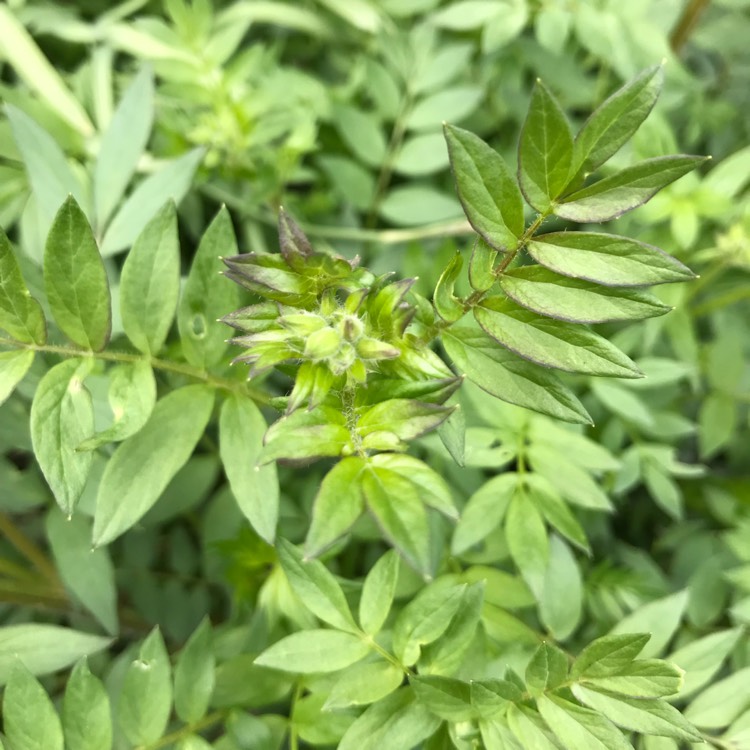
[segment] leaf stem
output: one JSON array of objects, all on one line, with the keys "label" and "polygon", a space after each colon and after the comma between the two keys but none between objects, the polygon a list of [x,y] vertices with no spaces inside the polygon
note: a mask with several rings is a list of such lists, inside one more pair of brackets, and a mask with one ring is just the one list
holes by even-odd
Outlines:
[{"label": "leaf stem", "polygon": [[134,750],[157,750],[168,746],[192,734],[195,734],[217,723],[225,718],[228,712],[225,710],[218,710],[209,714],[197,721],[186,725],[181,728],[162,737],[154,742],[144,745],[139,746]]},{"label": "leaf stem", "polygon": [[65,357],[87,357],[99,360],[120,363],[135,363],[145,359],[156,369],[186,376],[200,381],[219,389],[242,393],[260,404],[270,404],[271,396],[263,391],[244,382],[218,377],[187,364],[128,352],[105,351],[97,352],[65,346],[48,344],[40,345],[20,341],[0,336],[0,346],[6,346],[14,348],[59,355]]},{"label": "leaf stem", "polygon": [[0,533],[43,575],[56,592],[62,590],[61,582],[54,566],[39,547],[17,527],[6,514],[0,512]]},{"label": "leaf stem", "polygon": [[702,13],[709,6],[709,0],[690,0],[685,8],[679,20],[670,35],[670,44],[672,51],[678,55],[686,43],[697,24]]}]

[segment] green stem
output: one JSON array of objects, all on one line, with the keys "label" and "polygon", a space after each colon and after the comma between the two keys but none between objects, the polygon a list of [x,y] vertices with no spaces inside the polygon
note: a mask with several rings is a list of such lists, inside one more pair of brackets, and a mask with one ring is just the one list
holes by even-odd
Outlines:
[{"label": "green stem", "polygon": [[289,744],[290,750],[298,750],[299,746],[299,739],[296,724],[294,720],[295,708],[302,695],[303,687],[299,680],[296,685],[292,698],[290,714],[291,717],[289,733],[290,731]]},{"label": "green stem", "polygon": [[62,591],[60,580],[55,567],[38,546],[18,528],[6,514],[0,512],[0,533],[43,575],[54,590]]},{"label": "green stem", "polygon": [[59,355],[65,357],[90,357],[98,360],[121,363],[134,363],[147,359],[154,369],[183,375],[198,380],[219,389],[243,393],[259,403],[268,404],[271,398],[267,393],[244,382],[218,377],[187,364],[133,353],[108,351],[97,352],[65,346],[45,344],[41,345],[18,341],[0,336],[0,345],[14,348]]},{"label": "green stem", "polygon": [[225,718],[228,712],[225,710],[218,710],[207,715],[198,721],[188,724],[177,730],[162,737],[157,741],[144,745],[139,746],[134,750],[158,750],[173,744],[182,739],[192,734],[196,734],[219,722]]},{"label": "green stem", "polygon": [[679,53],[686,43],[697,24],[702,13],[709,6],[709,0],[690,0],[685,9],[677,24],[670,35],[670,45],[672,50],[675,54]]},{"label": "green stem", "polygon": [[744,287],[732,289],[723,294],[719,295],[693,307],[692,311],[693,317],[697,318],[704,316],[722,308],[748,298],[750,298],[750,289]]}]

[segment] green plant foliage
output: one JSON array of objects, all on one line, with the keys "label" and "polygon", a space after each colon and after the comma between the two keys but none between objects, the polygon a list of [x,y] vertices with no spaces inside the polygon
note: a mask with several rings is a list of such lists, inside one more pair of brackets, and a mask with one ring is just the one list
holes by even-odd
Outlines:
[{"label": "green plant foliage", "polygon": [[1,6],[0,229],[0,683],[3,687],[0,746],[16,750],[611,750],[750,749],[750,550],[747,340],[750,254],[747,2],[636,3],[509,0],[244,0],[53,4],[30,0]]}]

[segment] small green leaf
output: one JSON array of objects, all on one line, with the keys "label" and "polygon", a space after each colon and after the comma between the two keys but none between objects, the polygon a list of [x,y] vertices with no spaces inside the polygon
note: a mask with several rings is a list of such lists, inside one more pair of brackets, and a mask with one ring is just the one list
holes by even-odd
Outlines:
[{"label": "small green leaf", "polygon": [[19,350],[15,351],[0,352],[0,405],[5,402],[29,370],[34,360],[35,354],[32,350]]},{"label": "small green leaf", "polygon": [[304,560],[299,550],[285,539],[279,538],[277,545],[279,560],[293,590],[309,610],[320,619],[338,629],[354,632],[358,630],[342,590],[333,576],[319,560]]},{"label": "small green leaf", "polygon": [[410,399],[389,399],[366,409],[359,419],[357,425],[357,431],[362,437],[365,448],[370,447],[368,443],[373,439],[373,434],[389,433],[405,443],[433,430],[449,417],[454,408]]},{"label": "small green leaf", "polygon": [[203,148],[196,148],[167,163],[140,183],[124,202],[110,223],[100,244],[101,256],[108,257],[132,246],[151,220],[155,219],[155,207],[164,205],[165,199],[169,198],[178,205],[190,188],[195,172],[203,158],[204,152]]},{"label": "small green leaf", "polygon": [[506,515],[505,528],[505,536],[512,559],[528,585],[538,598],[541,594],[549,559],[549,543],[543,519],[536,507],[524,492],[516,492],[511,501]]},{"label": "small green leaf", "polygon": [[507,715],[508,724],[513,734],[520,743],[522,748],[534,748],[534,750],[559,750],[559,746],[554,740],[538,713],[528,708],[512,704],[509,709]]},{"label": "small green leaf", "polygon": [[474,311],[475,317],[484,330],[499,343],[514,353],[539,365],[573,372],[614,377],[636,378],[643,376],[635,363],[606,339],[584,328],[544,318],[521,308],[509,301],[498,297],[487,298]]},{"label": "small green leaf", "polygon": [[138,350],[146,354],[156,355],[163,346],[174,318],[179,292],[179,246],[175,203],[169,200],[148,223],[135,241],[123,265],[120,288],[120,304],[123,327],[128,337]]},{"label": "small green leaf", "polygon": [[584,408],[572,392],[552,374],[532,365],[497,345],[495,341],[474,325],[457,324],[443,333],[442,342],[448,354],[457,367],[481,388],[499,399],[570,422],[590,424],[591,420]]},{"label": "small green leaf", "polygon": [[371,113],[364,112],[349,105],[339,104],[334,107],[334,122],[342,139],[354,155],[362,162],[372,167],[378,167],[385,156],[387,146],[385,136],[377,117]]},{"label": "small green leaf", "polygon": [[505,711],[510,703],[520,703],[524,697],[520,688],[513,683],[506,680],[492,679],[484,680],[475,680],[470,683],[472,704],[482,718],[489,718]]},{"label": "small green leaf", "polygon": [[189,459],[208,422],[213,407],[214,390],[202,385],[193,385],[180,388],[168,394],[157,403],[146,425],[135,435],[122,442],[107,464],[99,486],[94,523],[93,541],[96,546],[108,544],[134,525],[157,501],[173,476]]},{"label": "small green leaf", "polygon": [[64,744],[62,727],[56,711],[44,688],[24,666],[18,665],[13,671],[4,692],[3,705],[4,732],[9,742],[14,750],[63,750]]},{"label": "small green leaf", "polygon": [[34,675],[45,675],[69,667],[82,657],[92,654],[105,648],[111,643],[111,639],[52,625],[30,623],[26,624],[4,626],[0,627],[0,685],[6,683],[13,668],[20,662]]},{"label": "small green leaf", "polygon": [[96,212],[96,224],[102,230],[106,225],[136,169],[138,161],[147,145],[154,118],[154,87],[153,74],[150,68],[144,67],[134,78],[125,92],[107,128],[102,137],[94,173],[94,200]]},{"label": "small green leaf", "polygon": [[626,740],[621,731],[608,720],[596,712],[582,707],[572,702],[555,695],[543,695],[535,700],[542,717],[553,732],[568,750],[576,750],[583,748],[590,750],[633,750],[633,746]]},{"label": "small green leaf", "polygon": [[235,256],[238,252],[231,218],[226,208],[222,207],[203,235],[192,261],[191,267],[183,288],[177,312],[177,320],[183,351],[188,362],[197,368],[208,369],[221,364],[227,347],[224,327],[215,321],[236,309],[240,303],[239,287],[235,284],[230,284],[218,273],[220,264],[219,256]]},{"label": "small green leaf", "polygon": [[540,696],[546,691],[555,689],[565,681],[568,671],[567,656],[554,645],[545,642],[538,647],[527,666],[525,674],[525,680],[531,695]]},{"label": "small green leaf", "polygon": [[597,639],[588,645],[577,657],[571,669],[571,679],[577,679],[587,677],[604,677],[620,673],[638,656],[650,639],[649,634],[630,633],[619,635],[608,635]]},{"label": "small green leaf", "polygon": [[466,130],[445,124],[444,131],[459,198],[471,225],[494,249],[501,250],[515,248],[524,228],[523,202],[520,191],[501,156],[480,138]]},{"label": "small green leaf", "polygon": [[474,290],[484,292],[489,290],[497,280],[494,271],[494,265],[498,252],[485,242],[481,237],[477,237],[472,251],[468,273],[470,284]]},{"label": "small green leaf", "polygon": [[338,746],[338,750],[382,750],[387,747],[396,750],[404,750],[413,748],[436,731],[441,721],[425,707],[416,702],[412,688],[404,687],[369,707],[349,728]]},{"label": "small green leaf", "polygon": [[175,710],[180,719],[186,723],[196,723],[206,714],[215,683],[215,660],[212,649],[212,634],[210,621],[205,617],[200,625],[192,634],[179,655],[174,669],[174,698]]},{"label": "small green leaf", "polygon": [[518,304],[538,314],[574,323],[592,324],[612,321],[633,320],[663,315],[673,309],[648,292],[615,290],[609,287],[594,285],[586,281],[563,277],[538,266],[526,266],[503,274],[500,278],[500,286],[507,295]]},{"label": "small green leaf", "polygon": [[556,529],[559,533],[589,555],[591,552],[585,532],[571,510],[556,491],[552,483],[539,474],[535,473],[530,473],[524,476],[524,487],[530,501],[534,503],[549,525]]},{"label": "small green leaf", "polygon": [[539,618],[556,640],[563,641],[573,633],[580,623],[583,612],[583,600],[584,596],[582,576],[574,556],[565,542],[556,535],[550,537],[548,565],[545,574],[539,604]]},{"label": "small green leaf", "polygon": [[446,631],[461,605],[466,585],[451,585],[444,578],[424,588],[403,608],[394,624],[392,637],[394,653],[408,666],[418,662],[421,646],[434,642]]},{"label": "small green leaf", "polygon": [[701,742],[701,734],[682,716],[679,711],[659,698],[635,698],[617,695],[587,688],[580,685],[573,685],[572,690],[576,698],[589,707],[602,714],[612,722],[623,728],[641,733],[669,737],[690,742]]},{"label": "small green leaf", "polygon": [[441,718],[454,722],[467,721],[473,718],[475,712],[471,703],[470,684],[460,680],[446,677],[425,675],[419,675],[409,679],[419,703],[423,704],[433,713]]},{"label": "small green leaf", "polygon": [[649,114],[659,95],[663,82],[663,68],[659,64],[644,70],[637,76],[615,92],[596,109],[585,123],[576,137],[574,145],[573,170],[577,177],[583,177],[603,164],[621,148],[634,134]]},{"label": "small green leaf", "polygon": [[657,157],[645,160],[566,196],[562,202],[555,204],[554,213],[562,218],[581,223],[592,223],[610,221],[645,203],[661,189],[693,170],[705,161],[707,157],[687,155]]},{"label": "small green leaf", "polygon": [[541,81],[537,80],[532,95],[528,113],[522,129],[519,144],[519,183],[522,191],[530,205],[540,212],[547,212],[552,202],[568,187],[573,149],[573,140],[569,125],[556,99]]},{"label": "small green leaf", "polygon": [[685,718],[697,726],[707,730],[717,730],[730,724],[747,708],[750,701],[750,695],[747,688],[750,683],[750,666],[736,671],[729,676],[711,685],[692,700],[685,710]]},{"label": "small green leaf", "polygon": [[239,394],[232,394],[224,402],[221,409],[219,423],[219,450],[230,487],[240,509],[256,531],[263,539],[270,543],[275,539],[279,502],[279,488],[276,464],[258,466],[257,462],[261,453],[263,436],[267,428],[266,421],[258,408],[252,400]]},{"label": "small green leaf", "polygon": [[170,659],[160,632],[156,627],[141,645],[136,658],[127,666],[117,706],[119,725],[129,741],[135,745],[149,745],[162,737],[167,727],[171,711],[173,697]]},{"label": "small green leaf", "polygon": [[65,691],[62,709],[62,722],[67,746],[79,750],[109,750],[112,746],[112,721],[109,698],[102,682],[89,671],[87,660],[83,659],[77,663],[70,676]]},{"label": "small green leaf", "polygon": [[427,513],[415,485],[394,471],[377,467],[371,467],[363,474],[362,484],[366,505],[374,517],[386,539],[397,549],[407,562],[424,575],[431,575],[432,561],[430,551],[430,529]]},{"label": "small green leaf", "polygon": [[383,660],[357,664],[347,669],[332,687],[329,695],[322,710],[334,710],[356,705],[368,705],[381,700],[396,690],[402,683],[404,679],[403,670]]},{"label": "small green leaf", "polygon": [[454,296],[454,286],[463,265],[463,259],[460,253],[456,253],[440,276],[434,291],[433,303],[437,312],[445,321],[454,322],[464,315],[464,305]]},{"label": "small green leaf", "polygon": [[109,633],[116,634],[118,629],[117,598],[114,567],[106,549],[91,549],[91,520],[79,513],[68,520],[58,509],[52,508],[47,516],[46,523],[46,531],[57,568],[65,585],[82,604],[90,611]]},{"label": "small green leaf", "polygon": [[657,247],[620,236],[601,233],[577,232],[559,232],[538,236],[528,244],[527,251],[538,263],[560,274],[608,286],[641,286],[690,280],[695,278],[694,273],[680,262]]},{"label": "small green leaf", "polygon": [[156,383],[150,362],[146,358],[132,363],[118,364],[109,371],[110,384],[108,394],[109,404],[113,414],[113,422],[109,427],[85,440],[76,448],[80,451],[88,451],[110,442],[119,442],[136,434],[147,422],[156,404]]},{"label": "small green leaf", "polygon": [[454,533],[452,544],[452,550],[454,554],[460,554],[483,539],[495,529],[501,523],[509,504],[519,485],[519,476],[514,472],[507,472],[491,479],[480,487],[469,499],[462,513]]},{"label": "small green leaf", "polygon": [[332,630],[308,629],[283,638],[261,653],[254,661],[257,665],[287,672],[302,674],[334,672],[349,667],[364,658],[370,651],[368,644],[357,636],[349,633]]},{"label": "small green leaf", "polygon": [[683,673],[681,669],[665,661],[653,659],[639,659],[624,666],[619,670],[607,676],[580,678],[580,682],[591,687],[613,693],[619,693],[635,697],[661,697],[675,695],[679,692],[683,679]]},{"label": "small green leaf", "polygon": [[380,557],[370,570],[365,579],[359,604],[359,621],[363,631],[371,636],[376,635],[381,629],[386,620],[391,609],[395,593],[399,570],[399,558],[395,551],[391,550]]},{"label": "small green leaf", "polygon": [[342,460],[327,473],[322,482],[314,501],[310,526],[305,542],[305,553],[307,557],[316,557],[347,532],[362,514],[365,507],[360,478],[365,465],[364,459],[357,457],[349,457]]},{"label": "small green leaf", "polygon": [[11,244],[1,227],[0,230],[0,329],[4,329],[12,337],[19,341],[43,345],[46,341],[46,325],[41,306],[29,293],[23,278]]},{"label": "small green leaf", "polygon": [[40,381],[33,399],[30,418],[32,442],[36,458],[60,508],[67,517],[71,515],[84,489],[93,460],[92,454],[77,452],[77,445],[94,430],[94,418],[91,398],[82,381],[92,366],[89,360],[68,359],[53,367]]}]

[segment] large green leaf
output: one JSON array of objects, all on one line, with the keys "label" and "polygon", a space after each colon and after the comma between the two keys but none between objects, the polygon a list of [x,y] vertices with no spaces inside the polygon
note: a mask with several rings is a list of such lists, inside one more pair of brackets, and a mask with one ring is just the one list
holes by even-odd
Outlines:
[{"label": "large green leaf", "polygon": [[575,323],[592,324],[613,321],[641,319],[662,315],[670,311],[672,307],[663,303],[653,295],[645,291],[619,290],[604,286],[595,285],[583,280],[566,278],[539,266],[527,266],[502,274],[499,285],[513,301],[531,311],[549,317]]},{"label": "large green leaf", "polygon": [[188,362],[199,368],[210,368],[222,363],[226,349],[226,329],[215,321],[238,308],[240,301],[240,291],[238,285],[229,283],[219,272],[220,256],[232,257],[238,254],[234,229],[227,209],[223,207],[203,234],[182,291],[177,313],[177,319],[183,351]]},{"label": "large green leaf", "polygon": [[47,298],[56,322],[65,335],[79,346],[96,351],[103,349],[109,339],[111,324],[111,308],[109,287],[106,272],[88,221],[73,197],[69,196],[57,213],[47,238],[44,256],[44,276]]},{"label": "large green leaf", "polygon": [[585,328],[541,317],[499,297],[486,298],[475,310],[475,317],[484,330],[499,343],[516,354],[537,364],[572,372],[608,376],[632,378],[642,377],[642,373],[628,357],[607,340]]},{"label": "large green leaf", "polygon": [[279,491],[276,464],[256,466],[267,426],[263,415],[252,400],[239,394],[231,394],[222,405],[219,422],[219,443],[221,459],[233,494],[240,509],[259,535],[270,543],[274,542],[278,517]]},{"label": "large green leaf", "polygon": [[567,544],[556,535],[551,535],[549,546],[549,559],[543,582],[539,604],[539,617],[546,628],[557,641],[564,641],[574,632],[581,622],[583,614],[584,587],[580,569],[574,556]]},{"label": "large green leaf", "polygon": [[38,386],[32,403],[30,421],[32,442],[36,458],[60,508],[67,517],[71,515],[83,491],[92,465],[93,455],[87,452],[79,452],[77,448],[81,441],[92,433],[94,428],[94,418],[91,397],[83,382],[91,366],[91,362],[87,360],[69,359],[55,366],[43,377]]},{"label": "large green leaf", "polygon": [[576,136],[573,154],[573,170],[577,176],[583,177],[600,166],[618,151],[623,144],[629,140],[649,114],[659,95],[663,81],[663,66],[653,66],[644,70],[637,76],[616,91],[594,111]]},{"label": "large green leaf", "polygon": [[30,350],[15,350],[17,351],[0,352],[0,405],[5,402],[29,370],[36,354]]},{"label": "large green leaf", "polygon": [[255,660],[255,664],[283,671],[302,674],[332,672],[347,668],[364,658],[371,651],[369,646],[362,638],[349,633],[332,630],[309,629],[288,636],[275,643],[259,655]]},{"label": "large green leaf", "polygon": [[601,233],[579,232],[556,232],[535,237],[527,246],[528,252],[538,263],[560,274],[589,281],[607,286],[641,286],[691,280],[696,275],[680,262],[657,247],[624,237]]},{"label": "large green leaf", "polygon": [[211,414],[214,400],[214,390],[202,385],[192,385],[177,389],[160,400],[156,405],[149,420],[140,432],[121,443],[106,466],[98,491],[92,541],[98,546],[109,543],[135,524],[157,501],[173,476],[187,462],[203,432]]},{"label": "large green leaf", "polygon": [[651,158],[624,169],[591,185],[566,196],[562,202],[555,204],[554,213],[559,217],[581,223],[590,223],[610,221],[645,203],[661,189],[693,170],[705,161],[707,157],[687,155],[675,155]]},{"label": "large green leaf", "polygon": [[521,132],[519,144],[519,183],[524,195],[531,206],[541,212],[547,211],[554,200],[562,193],[569,183],[571,162],[573,150],[573,140],[569,125],[557,101],[542,82],[537,80],[532,95],[527,116]]},{"label": "large green leaf", "polygon": [[3,726],[4,732],[13,750],[63,750],[64,744],[62,726],[51,700],[42,686],[24,666],[18,664],[11,675],[3,695]]},{"label": "large green leaf", "polygon": [[469,221],[476,231],[495,249],[514,249],[524,228],[523,201],[516,183],[500,155],[476,135],[457,127],[446,125],[444,130],[459,198]]},{"label": "large green leaf", "polygon": [[314,501],[310,526],[305,542],[305,550],[308,557],[316,557],[347,532],[364,511],[365,507],[361,484],[361,477],[365,464],[363,459],[357,456],[344,458],[327,473],[322,482]]},{"label": "large green leaf", "polygon": [[109,698],[102,682],[90,672],[86,659],[82,659],[75,666],[66,685],[62,708],[62,722],[67,745],[78,750],[111,750],[113,729]]},{"label": "large green leaf", "polygon": [[591,419],[575,395],[552,374],[532,365],[503,348],[476,326],[458,324],[443,333],[442,342],[448,354],[459,370],[467,375],[478,386],[499,399],[570,422],[590,424]]},{"label": "large green leaf", "polygon": [[172,323],[177,305],[179,290],[179,246],[175,204],[170,200],[159,211],[138,236],[123,265],[120,288],[120,304],[123,327],[129,339],[143,353],[156,355],[163,346]]},{"label": "large green leaf", "polygon": [[1,227],[0,229],[0,327],[17,340],[27,343],[44,344],[46,340],[46,325],[41,306],[29,293],[23,278],[11,244]]},{"label": "large green leaf", "polygon": [[101,140],[94,173],[94,198],[97,228],[102,231],[120,200],[147,144],[154,118],[154,87],[153,74],[150,68],[144,67],[132,81],[123,96]]}]

